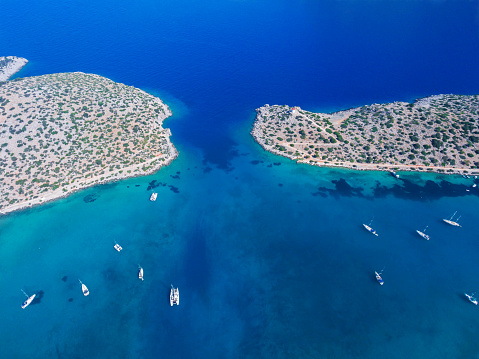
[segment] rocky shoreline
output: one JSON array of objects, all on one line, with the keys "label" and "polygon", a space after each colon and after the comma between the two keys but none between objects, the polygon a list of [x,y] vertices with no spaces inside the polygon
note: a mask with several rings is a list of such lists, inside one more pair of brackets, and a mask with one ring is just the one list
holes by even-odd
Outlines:
[{"label": "rocky shoreline", "polygon": [[24,58],[13,56],[8,56],[4,57],[0,57],[0,83],[8,80],[12,76],[16,73],[28,63],[28,60]]},{"label": "rocky shoreline", "polygon": [[[145,176],[153,174],[160,170],[161,168],[170,164],[178,157],[179,153],[176,148],[172,145],[173,155],[164,162],[154,167],[149,171],[138,174],[131,173],[129,174],[124,174],[111,180],[101,180],[95,179],[95,180],[83,183],[78,187],[69,188],[65,191],[57,191],[43,197],[19,203],[6,207],[0,211],[0,215],[6,215],[9,213],[19,211],[46,204],[53,201],[63,198],[65,198],[78,191],[99,185],[116,182],[130,178],[141,176]],[[135,167],[127,168],[125,170],[131,170]]]},{"label": "rocky shoreline", "polygon": [[267,151],[303,163],[316,166],[339,167],[362,170],[437,172],[447,174],[479,174],[479,96],[437,95],[419,99],[413,103],[396,102],[388,104],[376,104],[354,108],[329,114],[308,112],[296,107],[273,105],[266,105],[256,110],[257,114],[251,132],[256,141]]}]

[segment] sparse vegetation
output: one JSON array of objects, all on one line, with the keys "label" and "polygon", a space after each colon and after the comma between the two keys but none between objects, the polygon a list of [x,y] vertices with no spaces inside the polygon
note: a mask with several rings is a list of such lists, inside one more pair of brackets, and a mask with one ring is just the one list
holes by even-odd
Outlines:
[{"label": "sparse vegetation", "polygon": [[[479,96],[439,95],[418,100],[411,104],[398,102],[387,104],[376,104],[330,114],[314,113],[287,106],[267,106],[259,108],[252,133],[256,140],[266,149],[301,162],[319,165],[332,163],[346,167],[376,169],[387,169],[397,165],[399,169],[431,170],[445,172],[456,172],[479,169],[479,149],[475,143],[479,143]],[[281,150],[287,144],[294,145],[295,153],[287,153]],[[316,153],[325,151],[321,157]]]}]

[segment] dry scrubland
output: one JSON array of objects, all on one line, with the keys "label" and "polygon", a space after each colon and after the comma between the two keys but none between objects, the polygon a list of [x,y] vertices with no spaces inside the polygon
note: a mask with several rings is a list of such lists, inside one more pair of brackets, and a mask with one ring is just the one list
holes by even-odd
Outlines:
[{"label": "dry scrubland", "polygon": [[78,73],[62,73],[14,80],[0,85],[0,184],[0,211],[7,212],[63,196],[69,192],[95,184],[127,177],[148,174],[169,163],[178,155],[169,138],[170,130],[162,128],[162,121],[171,115],[169,108],[159,99],[136,88],[117,83],[97,75]]},{"label": "dry scrubland", "polygon": [[27,59],[14,56],[8,56],[4,57],[0,57],[0,82],[7,81],[11,76],[17,72],[24,66],[28,63]]},{"label": "dry scrubland", "polygon": [[258,109],[252,133],[257,142],[269,151],[295,160],[299,162],[315,165],[336,166],[363,169],[430,171],[448,173],[479,173],[479,96],[439,95],[418,100],[412,104],[400,102],[370,105],[330,114],[314,113],[286,106],[272,106],[266,105]]}]

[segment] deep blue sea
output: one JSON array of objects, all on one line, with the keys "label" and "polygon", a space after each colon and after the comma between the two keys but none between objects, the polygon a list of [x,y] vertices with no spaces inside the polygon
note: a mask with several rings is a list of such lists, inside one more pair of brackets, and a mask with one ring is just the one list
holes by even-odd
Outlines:
[{"label": "deep blue sea", "polygon": [[[479,5],[478,1],[298,0],[136,0],[63,1],[1,0],[0,55],[20,55],[30,61],[17,77],[76,71],[95,73],[145,90],[162,98],[175,114],[163,124],[172,129],[172,141],[181,153],[176,161],[153,175],[91,188],[46,205],[0,218],[0,358],[479,358],[479,308],[468,302],[463,293],[479,292],[479,190],[470,188],[474,179],[430,174],[401,173],[399,181],[386,173],[308,167],[265,152],[249,135],[257,108],[265,104],[286,104],[314,111],[332,111],[372,103],[403,101],[440,93],[479,94]],[[180,288],[180,305],[171,308],[168,299],[171,283]],[[458,210],[462,229],[441,222]],[[19,307],[25,299],[21,289],[38,297],[25,311]],[[427,227],[432,240],[424,241],[414,231]],[[371,221],[380,236],[374,237],[361,226]],[[89,287],[90,297],[83,297],[78,278]],[[377,284],[373,271],[382,271],[384,286]],[[137,280],[138,264],[144,268],[145,282]],[[159,194],[156,203],[147,200],[154,189]],[[113,249],[115,241],[124,247],[120,254]]]}]

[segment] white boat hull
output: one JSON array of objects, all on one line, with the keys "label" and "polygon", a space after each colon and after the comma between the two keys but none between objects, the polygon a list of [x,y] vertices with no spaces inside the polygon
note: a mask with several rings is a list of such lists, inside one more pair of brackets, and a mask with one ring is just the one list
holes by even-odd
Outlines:
[{"label": "white boat hull", "polygon": [[464,293],[466,297],[467,297],[470,302],[476,305],[478,305],[479,304],[477,299],[472,296],[474,295],[469,295],[465,293]]},{"label": "white boat hull", "polygon": [[458,225],[458,223],[451,220],[445,219],[443,219],[444,222],[450,225],[454,226],[461,227],[459,223]]},{"label": "white boat hull", "polygon": [[177,287],[176,289],[172,287],[170,291],[170,306],[173,306],[174,304],[179,305],[179,290]]},{"label": "white boat hull", "polygon": [[363,224],[363,225],[368,231],[376,236],[378,236],[377,232],[369,226],[365,224]]},{"label": "white boat hull", "polygon": [[429,235],[426,234],[418,230],[415,231],[423,238],[427,240],[431,239],[430,238]]},{"label": "white boat hull", "polygon": [[28,297],[28,299],[23,303],[21,307],[23,308],[21,309],[24,309],[29,306],[36,296],[36,294],[31,295],[33,296]]}]

